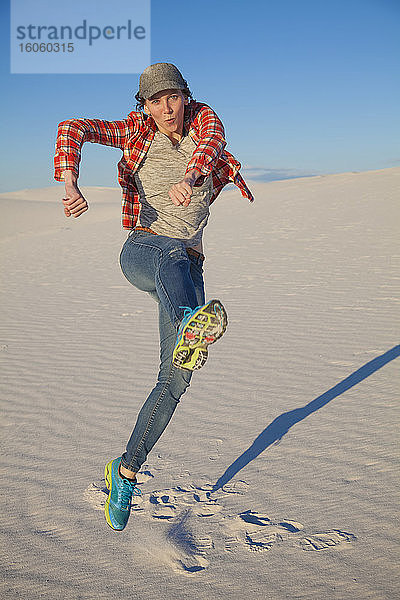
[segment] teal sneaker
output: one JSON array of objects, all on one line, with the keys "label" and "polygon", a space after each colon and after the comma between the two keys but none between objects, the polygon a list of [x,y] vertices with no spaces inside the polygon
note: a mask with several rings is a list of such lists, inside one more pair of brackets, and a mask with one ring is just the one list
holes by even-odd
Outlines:
[{"label": "teal sneaker", "polygon": [[222,304],[219,300],[213,299],[205,304],[192,309],[189,307],[179,307],[185,309],[183,318],[178,329],[176,342],[173,354],[173,363],[176,367],[193,371],[202,367],[206,362],[208,355],[208,346],[216,341],[222,336],[226,329],[227,325],[227,314]]},{"label": "teal sneaker", "polygon": [[119,467],[121,460],[121,456],[106,464],[105,469],[105,480],[106,486],[109,491],[109,495],[105,504],[105,517],[108,524],[112,529],[120,531],[124,529],[128,521],[130,513],[132,496],[134,495],[138,496],[142,495],[140,490],[137,486],[137,480],[131,481],[120,476],[119,471]]}]

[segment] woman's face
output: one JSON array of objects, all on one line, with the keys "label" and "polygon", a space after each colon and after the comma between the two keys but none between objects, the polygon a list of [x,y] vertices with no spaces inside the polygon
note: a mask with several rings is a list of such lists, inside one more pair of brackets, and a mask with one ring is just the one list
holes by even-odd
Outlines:
[{"label": "woman's face", "polygon": [[181,90],[173,89],[168,89],[157,93],[145,101],[144,110],[146,113],[152,116],[159,130],[163,133],[167,135],[174,133],[182,135],[184,116],[184,107],[188,104],[189,100],[184,96]]}]

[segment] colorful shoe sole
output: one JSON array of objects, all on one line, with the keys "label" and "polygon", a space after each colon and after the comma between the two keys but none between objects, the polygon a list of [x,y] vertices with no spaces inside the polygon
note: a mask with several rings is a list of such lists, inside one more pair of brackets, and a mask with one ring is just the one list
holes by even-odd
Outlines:
[{"label": "colorful shoe sole", "polygon": [[208,355],[208,346],[218,340],[224,333],[226,329],[228,321],[226,312],[221,302],[214,299],[209,302],[195,312],[190,318],[184,327],[179,340],[173,352],[173,365],[179,368],[193,371],[201,368],[206,362]]},{"label": "colorful shoe sole", "polygon": [[112,476],[111,472],[112,466],[112,461],[111,461],[105,465],[105,481],[106,487],[109,491],[110,492],[107,498],[105,505],[105,516],[107,524],[113,529],[117,531],[118,531],[112,524],[110,519],[109,508],[109,503],[111,495],[111,486]]}]

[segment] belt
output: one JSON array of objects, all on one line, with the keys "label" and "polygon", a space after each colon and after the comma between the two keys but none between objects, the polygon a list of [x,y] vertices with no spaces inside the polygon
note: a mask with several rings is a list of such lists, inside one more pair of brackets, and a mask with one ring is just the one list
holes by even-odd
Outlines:
[{"label": "belt", "polygon": [[157,235],[157,233],[150,229],[151,228],[141,226],[137,226],[133,229],[134,231],[137,230],[143,231]]},{"label": "belt", "polygon": [[[197,251],[192,248],[186,248],[187,253],[197,259],[197,261],[196,259],[197,264],[202,263],[205,259],[205,255]],[[140,231],[144,231],[151,234],[158,235],[158,234],[149,228],[147,227],[140,226],[136,226],[133,230],[134,231],[138,230]]]}]

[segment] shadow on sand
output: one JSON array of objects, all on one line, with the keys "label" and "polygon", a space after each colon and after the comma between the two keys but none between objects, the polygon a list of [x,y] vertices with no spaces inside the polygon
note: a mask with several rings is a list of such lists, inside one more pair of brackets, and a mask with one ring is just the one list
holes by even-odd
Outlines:
[{"label": "shadow on sand", "polygon": [[303,407],[281,414],[264,429],[248,449],[239,456],[226,470],[214,485],[212,491],[217,491],[231,479],[244,467],[264,451],[268,447],[277,442],[288,432],[291,427],[304,419],[314,412],[320,409],[332,400],[363,380],[388,363],[396,358],[400,355],[400,345],[397,345],[385,353],[377,357],[364,365],[347,377]]}]

